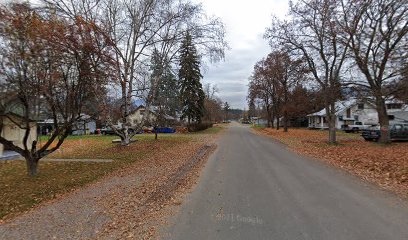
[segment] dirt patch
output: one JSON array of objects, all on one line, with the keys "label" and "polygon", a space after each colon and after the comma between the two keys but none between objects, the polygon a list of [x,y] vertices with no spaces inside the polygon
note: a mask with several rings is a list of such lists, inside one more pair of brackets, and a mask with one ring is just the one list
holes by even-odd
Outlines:
[{"label": "dirt patch", "polygon": [[340,132],[338,134],[338,144],[333,145],[328,143],[328,133],[324,131],[301,129],[291,129],[286,133],[282,131],[277,131],[273,129],[256,129],[257,132],[274,138],[287,145],[289,148],[298,153],[316,158],[343,169],[356,175],[383,188],[397,193],[403,197],[408,198],[408,142],[398,142],[387,145],[364,141],[358,134],[347,134]]}]

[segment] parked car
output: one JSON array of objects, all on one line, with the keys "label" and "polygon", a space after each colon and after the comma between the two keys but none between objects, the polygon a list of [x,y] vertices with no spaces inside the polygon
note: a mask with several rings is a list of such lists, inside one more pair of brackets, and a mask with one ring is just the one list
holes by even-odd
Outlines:
[{"label": "parked car", "polygon": [[[408,123],[392,123],[394,124],[390,124],[389,128],[390,132],[390,136],[391,140],[408,140]],[[362,131],[362,137],[367,141],[378,141],[381,135],[380,127],[373,127]]]},{"label": "parked car", "polygon": [[102,129],[101,127],[100,133],[103,135],[116,135],[116,134],[112,128],[108,127],[103,127]]},{"label": "parked car", "polygon": [[351,125],[347,125],[349,124],[342,125],[342,130],[346,132],[346,133],[355,132],[359,132],[363,130],[369,129],[369,128],[374,126],[369,124],[364,124],[363,122],[360,122],[358,121]]},{"label": "parked car", "polygon": [[175,128],[165,127],[160,127],[158,128],[154,128],[152,132],[163,133],[175,133],[176,131],[176,129]]}]

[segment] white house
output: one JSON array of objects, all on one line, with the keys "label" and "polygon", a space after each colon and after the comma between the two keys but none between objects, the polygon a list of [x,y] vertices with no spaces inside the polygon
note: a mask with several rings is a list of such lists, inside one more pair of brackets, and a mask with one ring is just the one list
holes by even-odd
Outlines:
[{"label": "white house", "polygon": [[[378,114],[374,105],[374,104],[356,99],[351,99],[349,100],[336,102],[335,106],[336,110],[336,128],[341,129],[343,125],[352,125],[357,122],[361,122],[365,125],[378,125]],[[318,129],[324,129],[328,128],[328,125],[326,115],[326,110],[322,109],[321,111],[308,115],[308,127]],[[387,112],[391,120],[398,118],[393,115],[395,112],[398,116],[402,115],[406,115],[403,113],[408,111],[408,106],[402,102],[397,100],[390,100],[386,102]]]},{"label": "white house", "polygon": [[84,135],[91,134],[95,133],[96,129],[96,121],[90,116],[86,114],[82,113],[80,116],[80,119],[74,124],[72,132],[72,135]]},{"label": "white house", "polygon": [[[143,120],[144,119],[146,127],[150,125],[157,120],[157,117],[158,107],[154,106],[152,106],[148,109],[147,110],[145,106],[142,105],[138,107],[128,116],[129,123],[130,121],[131,126],[135,126],[140,124]],[[165,119],[166,125],[170,125],[174,124],[177,120],[177,119],[173,117],[166,114],[164,114],[163,117]],[[121,122],[118,122],[118,126],[121,126]],[[145,115],[148,114],[147,116]]]},{"label": "white house", "polygon": [[[13,142],[14,145],[24,149],[23,141],[26,133],[27,123],[23,117],[21,117],[25,115],[25,109],[19,100],[14,96],[12,95],[0,100],[0,121],[2,124],[2,128],[0,132],[1,136],[7,140]],[[29,120],[28,123],[29,133],[27,141],[27,147],[31,150],[32,143],[37,139],[36,122],[33,120]],[[10,153],[12,149],[6,149],[8,148],[0,143],[0,158],[6,157]]]},{"label": "white house", "polygon": [[[96,129],[96,121],[90,116],[84,113],[80,113],[80,117],[77,121],[73,123],[72,130],[72,135],[84,135],[91,134],[95,133]],[[39,135],[48,135],[52,133],[54,129],[54,119],[43,119],[45,120],[37,121],[37,131]],[[57,120],[62,124],[65,121],[62,119]]]},{"label": "white house", "polygon": [[[1,136],[7,140],[13,142],[13,144],[21,148],[24,148],[23,141],[26,131],[24,128],[25,127],[25,123],[19,115],[12,113],[8,113],[0,115],[0,120],[3,126],[2,127]],[[35,121],[30,121],[29,126],[30,130],[29,135],[27,141],[27,148],[31,149],[32,144],[37,138],[37,129]],[[4,153],[11,150],[0,144],[0,158],[2,158]]]}]

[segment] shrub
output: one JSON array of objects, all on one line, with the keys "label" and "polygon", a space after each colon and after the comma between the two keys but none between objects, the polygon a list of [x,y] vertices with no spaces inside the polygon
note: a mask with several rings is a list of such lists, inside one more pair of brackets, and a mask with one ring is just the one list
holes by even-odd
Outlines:
[{"label": "shrub", "polygon": [[197,123],[189,124],[187,127],[189,132],[195,132],[204,130],[212,127],[213,125],[212,123],[208,122],[204,122],[202,123]]}]

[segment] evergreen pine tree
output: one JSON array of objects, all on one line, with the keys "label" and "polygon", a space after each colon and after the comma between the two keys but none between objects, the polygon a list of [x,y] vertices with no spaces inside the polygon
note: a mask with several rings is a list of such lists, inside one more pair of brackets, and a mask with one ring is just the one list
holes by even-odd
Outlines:
[{"label": "evergreen pine tree", "polygon": [[202,77],[200,70],[200,60],[198,55],[197,50],[193,43],[192,37],[188,31],[182,44],[180,52],[180,64],[179,75],[180,93],[180,97],[182,108],[182,119],[188,118],[188,124],[192,121],[201,122],[201,119],[204,114],[204,106],[205,94],[202,85],[200,81]]}]

